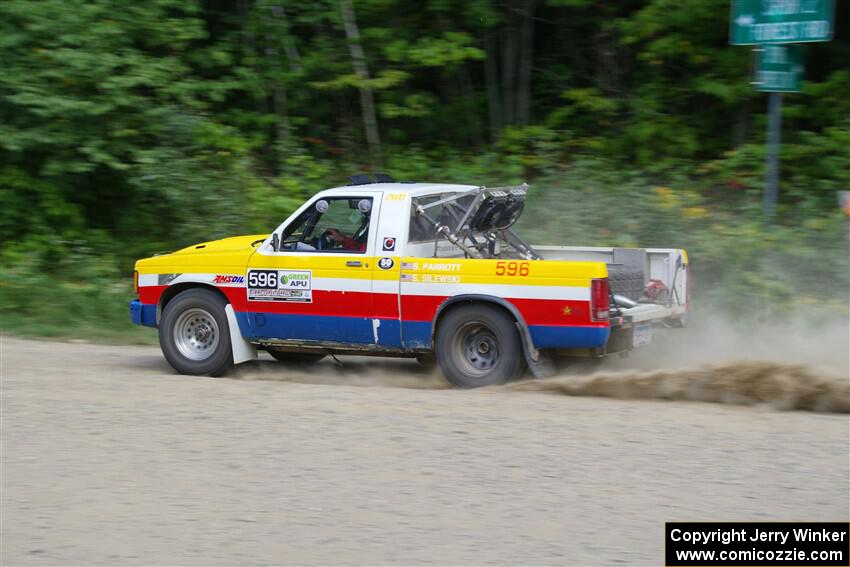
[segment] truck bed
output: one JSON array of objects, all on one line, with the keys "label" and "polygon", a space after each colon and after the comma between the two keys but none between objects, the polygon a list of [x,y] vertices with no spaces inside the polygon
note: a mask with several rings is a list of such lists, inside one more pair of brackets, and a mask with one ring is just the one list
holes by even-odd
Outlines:
[{"label": "truck bed", "polygon": [[623,324],[662,320],[683,317],[688,309],[687,301],[688,289],[688,258],[685,250],[661,248],[631,249],[612,247],[591,247],[535,245],[533,249],[547,260],[596,261],[608,264],[624,264],[642,268],[647,282],[652,279],[659,280],[671,290],[669,302],[663,304],[643,303],[631,308],[621,308],[621,313],[626,319]]}]

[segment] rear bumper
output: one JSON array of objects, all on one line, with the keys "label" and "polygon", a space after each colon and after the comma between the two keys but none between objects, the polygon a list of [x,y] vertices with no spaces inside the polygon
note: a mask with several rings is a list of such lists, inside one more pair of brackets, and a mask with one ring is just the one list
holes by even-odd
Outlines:
[{"label": "rear bumper", "polygon": [[138,325],[153,327],[157,327],[156,310],[156,305],[152,304],[143,304],[140,300],[136,299],[131,301],[129,305],[131,323]]}]

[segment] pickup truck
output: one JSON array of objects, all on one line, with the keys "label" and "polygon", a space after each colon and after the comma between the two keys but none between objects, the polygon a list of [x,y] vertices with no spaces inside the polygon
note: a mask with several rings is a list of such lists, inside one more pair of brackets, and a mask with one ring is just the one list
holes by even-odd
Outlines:
[{"label": "pickup truck", "polygon": [[599,357],[649,343],[655,326],[683,327],[689,311],[688,256],[682,249],[531,246],[513,228],[524,208],[528,186],[489,188],[480,186],[427,183],[397,183],[385,176],[353,176],[352,184],[321,191],[305,202],[270,234],[234,237],[202,243],[137,261],[134,276],[138,298],[129,303],[132,323],[158,327],[163,356],[180,374],[220,376],[233,365],[257,358],[258,348],[287,364],[308,364],[328,355],[346,354],[409,357],[438,365],[450,383],[464,388],[507,382],[520,376],[527,367],[535,377],[551,373],[556,361],[569,356]]}]

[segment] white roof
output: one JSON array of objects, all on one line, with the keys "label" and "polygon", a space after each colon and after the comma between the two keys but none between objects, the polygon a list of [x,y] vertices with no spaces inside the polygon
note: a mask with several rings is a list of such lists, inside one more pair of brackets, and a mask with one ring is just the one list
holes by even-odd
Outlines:
[{"label": "white roof", "polygon": [[442,183],[395,183],[374,183],[358,185],[347,185],[328,189],[322,192],[331,195],[350,195],[355,196],[365,191],[374,190],[386,192],[395,192],[408,194],[411,196],[418,196],[436,193],[448,193],[469,191],[475,189],[480,186],[474,185],[448,184]]}]

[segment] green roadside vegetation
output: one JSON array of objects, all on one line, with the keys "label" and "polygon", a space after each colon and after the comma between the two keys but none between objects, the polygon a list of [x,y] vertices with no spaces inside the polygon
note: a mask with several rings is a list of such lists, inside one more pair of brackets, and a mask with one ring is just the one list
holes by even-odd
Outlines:
[{"label": "green roadside vegetation", "polygon": [[10,334],[135,343],[155,343],[155,332],[131,326],[128,313],[133,260],[210,239],[269,231],[308,196],[363,171],[387,171],[397,179],[498,185],[528,181],[532,187],[520,229],[531,242],[545,244],[685,247],[690,253],[697,309],[719,310],[749,322],[822,313],[847,315],[850,283],[846,218],[838,209],[836,192],[850,188],[850,7],[838,4],[835,41],[809,46],[804,93],[785,97],[780,208],[770,224],[761,217],[766,97],[751,90],[749,49],[727,45],[728,0],[593,2],[589,0],[473,0],[253,1],[237,2],[160,0],[131,4],[117,1],[9,0],[0,4],[0,50],[5,66],[0,78],[0,328]]}]

